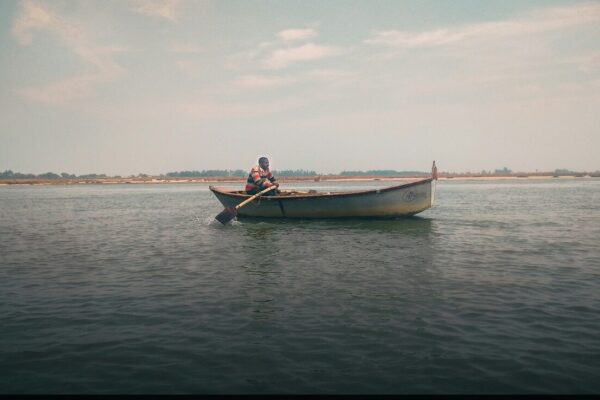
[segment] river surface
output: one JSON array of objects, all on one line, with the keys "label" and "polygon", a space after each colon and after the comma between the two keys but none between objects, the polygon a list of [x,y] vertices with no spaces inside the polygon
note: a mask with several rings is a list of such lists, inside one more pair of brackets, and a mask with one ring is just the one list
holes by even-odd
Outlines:
[{"label": "river surface", "polygon": [[[305,393],[600,393],[600,179],[439,181],[435,206],[415,217],[393,220],[241,220],[224,227],[212,220],[223,208],[204,184],[31,186],[1,186],[0,193],[0,393]],[[288,184],[281,188],[307,188],[326,191],[382,187],[393,183],[379,182]]]}]

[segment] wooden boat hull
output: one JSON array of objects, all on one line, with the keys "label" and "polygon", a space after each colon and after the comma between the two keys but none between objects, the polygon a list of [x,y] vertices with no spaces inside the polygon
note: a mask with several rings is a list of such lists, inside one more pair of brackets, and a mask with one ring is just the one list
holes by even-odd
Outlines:
[{"label": "wooden boat hull", "polygon": [[[432,177],[422,180],[401,185],[372,190],[345,192],[307,193],[294,195],[263,196],[248,204],[238,210],[238,215],[243,216],[273,218],[331,218],[370,217],[389,218],[414,215],[431,207],[434,200],[436,180]],[[211,190],[224,207],[233,207],[249,197],[241,192],[210,186]]]}]

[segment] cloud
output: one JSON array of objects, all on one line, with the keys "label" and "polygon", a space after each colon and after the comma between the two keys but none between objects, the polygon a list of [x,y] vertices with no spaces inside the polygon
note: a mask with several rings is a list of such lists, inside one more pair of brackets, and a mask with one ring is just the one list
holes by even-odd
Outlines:
[{"label": "cloud", "polygon": [[30,31],[37,29],[42,26],[46,26],[55,23],[45,8],[31,2],[21,2],[21,14],[13,21],[12,32],[19,42],[19,43],[24,45],[32,43],[32,35]]},{"label": "cloud", "polygon": [[307,28],[309,29],[290,29],[278,32],[276,35],[278,38],[284,41],[292,41],[308,39],[313,38],[317,36],[317,32],[313,29]]},{"label": "cloud", "polygon": [[235,96],[240,94],[239,89],[244,90],[267,89],[271,88],[288,87],[294,85],[302,85],[306,88],[310,85],[317,85],[318,89],[322,89],[326,86],[339,87],[345,86],[356,83],[357,73],[349,71],[336,69],[313,69],[304,72],[300,72],[289,75],[276,75],[254,74],[242,75],[233,81],[231,87],[234,91],[229,93]]},{"label": "cloud", "polygon": [[303,106],[308,102],[304,99],[294,99],[293,98],[273,102],[251,103],[227,102],[189,102],[176,104],[169,108],[174,112],[187,118],[208,119],[239,118],[255,118],[269,116]]},{"label": "cloud", "polygon": [[272,52],[264,61],[265,67],[271,69],[279,69],[284,68],[294,63],[306,61],[311,61],[325,58],[337,55],[342,51],[339,48],[327,46],[320,46],[313,43],[308,43],[298,47],[279,49]]},{"label": "cloud", "polygon": [[581,71],[587,73],[592,73],[600,71],[600,52],[593,53],[585,54],[573,57],[565,58],[562,62],[568,65],[574,65]]},{"label": "cloud", "polygon": [[[257,62],[261,65],[254,66],[264,69],[270,69],[275,70],[284,68],[298,62],[317,60],[333,56],[342,53],[342,49],[337,47],[320,45],[306,41],[317,36],[317,31],[311,27],[304,29],[290,29],[279,31],[274,35],[278,40],[264,41],[260,42],[253,46],[248,46],[242,51],[228,56],[230,61],[227,65],[227,68],[233,70],[248,70],[248,65],[252,65]],[[297,43],[302,41],[306,43]]]},{"label": "cloud", "polygon": [[48,7],[45,3],[28,0],[22,2],[20,12],[13,21],[12,33],[21,45],[29,45],[33,40],[33,32],[38,31],[42,32],[46,31],[55,35],[59,41],[86,63],[88,71],[79,75],[62,80],[35,87],[29,87],[17,90],[18,93],[27,98],[42,102],[53,104],[63,104],[78,99],[89,96],[96,85],[113,81],[121,74],[122,69],[112,58],[112,53],[126,51],[121,46],[103,47],[94,46],[90,43],[82,26],[65,19]]},{"label": "cloud", "polygon": [[62,19],[51,11],[43,2],[23,1],[21,4],[20,14],[14,19],[12,29],[13,34],[22,45],[26,45],[32,43],[32,31],[47,29],[53,31],[63,39],[73,42],[82,36],[82,32],[81,28],[67,21]]},{"label": "cloud", "polygon": [[391,30],[392,31],[385,31],[377,32],[374,37],[365,41],[365,43],[373,45],[381,45],[393,47],[411,48],[416,47],[428,47],[439,46],[460,40],[465,37],[468,33],[458,31],[456,32],[452,32],[448,30],[438,30],[420,33],[414,33]]},{"label": "cloud", "polygon": [[173,22],[177,21],[178,15],[178,7],[181,1],[177,0],[132,0],[133,10],[136,13],[148,16],[163,18]]},{"label": "cloud", "polygon": [[172,53],[183,54],[199,54],[205,52],[204,48],[193,43],[173,43],[167,50]]},{"label": "cloud", "polygon": [[78,99],[89,97],[93,92],[94,87],[99,84],[111,82],[113,80],[105,74],[99,73],[89,73],[40,86],[17,89],[17,93],[28,99],[43,103],[55,105],[64,105]]},{"label": "cloud", "polygon": [[234,83],[234,85],[239,87],[252,89],[257,88],[262,88],[277,87],[286,86],[292,84],[297,81],[297,79],[290,77],[265,76],[257,75],[247,75],[238,78]]},{"label": "cloud", "polygon": [[328,83],[334,85],[345,85],[355,83],[358,78],[358,73],[353,71],[342,70],[336,69],[317,69],[315,70],[309,71],[305,74],[310,79]]},{"label": "cloud", "polygon": [[366,44],[399,48],[418,48],[457,45],[462,43],[475,41],[480,42],[497,38],[502,38],[535,34],[581,26],[600,22],[600,3],[582,3],[571,6],[549,8],[537,11],[524,18],[506,21],[469,24],[447,29],[440,29],[422,32],[409,32],[394,30],[376,32],[373,37],[365,40]]},{"label": "cloud", "polygon": [[[380,67],[380,73],[371,77],[367,83],[372,87],[396,86],[402,89],[405,99],[412,92],[412,98],[425,102],[435,97],[435,101],[474,102],[532,101],[536,99],[551,98],[555,99],[578,95],[583,96],[596,90],[590,88],[600,72],[598,61],[598,41],[594,39],[600,34],[600,2],[574,4],[565,6],[540,8],[511,19],[460,25],[420,32],[395,30],[379,31],[363,42],[367,44],[363,49],[372,65]],[[398,63],[403,71],[412,71],[408,75],[389,71],[386,66]]]},{"label": "cloud", "polygon": [[186,73],[192,77],[197,78],[201,77],[205,63],[201,61],[197,60],[175,60],[175,64],[178,68]]}]

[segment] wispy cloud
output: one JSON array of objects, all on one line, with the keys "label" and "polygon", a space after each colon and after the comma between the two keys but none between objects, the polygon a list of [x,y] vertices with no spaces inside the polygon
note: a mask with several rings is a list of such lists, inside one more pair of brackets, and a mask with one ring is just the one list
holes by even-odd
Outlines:
[{"label": "wispy cloud", "polygon": [[312,43],[308,43],[301,46],[275,50],[264,60],[265,67],[271,69],[278,69],[287,67],[292,64],[299,62],[310,61],[317,60],[337,55],[341,53],[341,49],[330,46],[322,46]]},{"label": "wispy cloud", "polygon": [[31,31],[39,28],[43,26],[53,25],[57,25],[57,22],[53,20],[52,16],[47,12],[45,8],[40,5],[37,5],[31,2],[21,2],[21,14],[13,21],[12,32],[19,42],[24,45],[32,43],[32,36]]},{"label": "wispy cloud", "polygon": [[191,77],[198,78],[202,76],[203,67],[205,64],[198,60],[176,60],[175,63],[176,67],[183,71]]},{"label": "wispy cloud", "polygon": [[343,70],[337,69],[315,69],[317,70],[312,70],[306,73],[306,76],[311,79],[319,81],[326,82],[332,85],[337,85],[337,86],[350,84],[354,83],[358,78],[358,73],[354,71]]},{"label": "wispy cloud", "polygon": [[28,0],[22,2],[20,11],[14,20],[12,30],[13,34],[22,45],[29,45],[33,39],[33,33],[37,31],[42,32],[46,31],[55,35],[59,41],[86,63],[88,71],[79,75],[37,87],[29,87],[18,90],[20,94],[27,98],[46,103],[57,104],[63,104],[90,95],[96,85],[113,81],[120,75],[122,69],[112,58],[112,53],[124,51],[121,46],[103,47],[95,46],[90,43],[83,26],[66,19],[48,7],[45,3]]},{"label": "wispy cloud", "polygon": [[173,22],[177,21],[178,17],[178,8],[181,0],[132,0],[133,11],[140,14],[153,17],[163,18]]},{"label": "wispy cloud", "polygon": [[242,51],[228,56],[229,60],[227,67],[232,70],[247,70],[250,68],[254,68],[274,70],[279,70],[300,62],[314,61],[342,54],[344,50],[339,47],[323,45],[317,44],[310,40],[319,35],[315,28],[305,28],[303,29],[288,29],[280,31],[274,34],[276,40],[264,41],[260,42],[253,46],[248,46]]},{"label": "wispy cloud", "polygon": [[[377,32],[365,41],[370,59],[379,61],[380,66],[392,63],[394,59],[402,60],[402,68],[413,71],[409,79],[394,73],[384,73],[370,79],[370,85],[381,84],[402,86],[404,93],[412,92],[414,97],[421,96],[424,100],[435,95],[437,99],[445,98],[449,101],[481,102],[488,101],[530,101],[534,99],[563,98],[570,96],[583,96],[595,91],[592,84],[600,73],[598,58],[599,44],[590,39],[600,34],[600,2],[586,2],[557,7],[544,7],[511,19],[460,25],[419,32],[392,30]],[[575,38],[582,41],[571,47],[569,42]],[[432,65],[445,65],[437,69]],[[433,67],[422,68],[425,64]]]},{"label": "wispy cloud", "polygon": [[276,34],[278,38],[284,41],[289,41],[304,40],[313,38],[317,36],[317,32],[314,29],[309,28],[305,29],[290,29],[281,31]]},{"label": "wispy cloud", "polygon": [[292,84],[297,81],[297,78],[289,77],[270,76],[258,75],[246,75],[235,79],[234,86],[251,89],[262,88],[278,87],[285,86]]},{"label": "wispy cloud", "polygon": [[240,92],[236,89],[249,90],[288,87],[294,85],[302,85],[307,88],[310,85],[318,85],[317,87],[322,89],[326,86],[342,87],[356,82],[357,77],[357,73],[345,70],[327,69],[314,69],[308,71],[284,75],[257,74],[251,75],[244,75],[239,77],[233,81],[231,87],[234,91],[229,93],[236,95]]},{"label": "wispy cloud", "polygon": [[94,87],[99,84],[107,83],[113,80],[109,76],[99,73],[94,74],[86,74],[72,77],[59,81],[46,84],[41,86],[29,87],[25,87],[17,90],[17,93],[26,98],[38,102],[55,105],[64,105],[79,99],[89,97],[93,92]]},{"label": "wispy cloud", "polygon": [[174,112],[187,118],[210,119],[235,118],[254,118],[268,116],[300,107],[306,104],[306,99],[293,99],[292,98],[279,101],[272,101],[257,103],[251,103],[228,102],[224,101],[220,102],[188,102],[173,105],[170,109]]},{"label": "wispy cloud", "polygon": [[600,52],[594,52],[573,57],[569,57],[562,60],[562,63],[570,65],[574,65],[581,71],[587,73],[591,73],[600,71]]},{"label": "wispy cloud", "polygon": [[172,53],[183,54],[199,54],[204,52],[204,48],[196,44],[192,43],[173,43],[167,50]]},{"label": "wispy cloud", "polygon": [[371,38],[364,40],[366,44],[403,48],[433,47],[454,45],[472,41],[482,42],[490,39],[519,36],[546,32],[600,22],[600,3],[594,2],[592,3],[585,3],[562,7],[554,7],[537,11],[524,18],[506,21],[480,23],[463,25],[458,27],[421,32],[411,32],[392,30],[376,32]]}]

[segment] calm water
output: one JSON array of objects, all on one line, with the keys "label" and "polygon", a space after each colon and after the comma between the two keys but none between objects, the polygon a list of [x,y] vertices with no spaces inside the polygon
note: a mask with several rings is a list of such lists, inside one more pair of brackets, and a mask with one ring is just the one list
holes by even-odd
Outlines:
[{"label": "calm water", "polygon": [[[439,181],[435,207],[417,217],[397,220],[291,221],[242,221],[223,228],[210,222],[223,208],[204,185],[30,186],[0,188],[0,393],[600,393],[600,179],[531,181],[517,180],[494,182]],[[317,189],[382,187],[386,182],[297,185]]]}]

